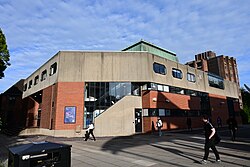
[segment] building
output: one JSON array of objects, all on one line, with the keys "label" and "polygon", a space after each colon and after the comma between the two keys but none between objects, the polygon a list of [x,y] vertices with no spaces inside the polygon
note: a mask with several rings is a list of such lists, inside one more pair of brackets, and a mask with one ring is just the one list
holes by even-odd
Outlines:
[{"label": "building", "polygon": [[241,93],[240,88],[238,73],[237,64],[236,60],[234,57],[224,56],[225,55],[216,56],[216,53],[211,51],[207,51],[207,52],[200,53],[196,55],[195,56],[195,60],[193,61],[188,62],[185,64],[203,71],[209,72],[217,75],[223,78],[223,79],[231,81],[237,83],[238,87],[238,93],[240,105],[240,108],[243,109]]},{"label": "building", "polygon": [[3,126],[2,129],[5,130],[9,130],[10,133],[14,132],[18,132],[18,130],[23,130],[21,129],[29,126],[26,122],[27,116],[27,112],[26,114],[28,104],[27,101],[22,99],[22,98],[24,79],[21,79],[7,90],[4,93],[0,94],[0,117],[2,121]]},{"label": "building", "polygon": [[102,51],[60,51],[34,72],[29,77],[25,79],[23,89],[23,99],[30,103],[26,114],[35,120],[28,120],[34,124],[30,124],[21,134],[43,134],[55,136],[68,136],[81,137],[90,122],[94,121],[95,125],[95,132],[96,136],[110,136],[131,135],[137,133],[146,133],[151,132],[158,116],[160,116],[163,122],[163,130],[180,129],[186,128],[186,121],[187,117],[191,117],[193,128],[198,128],[203,126],[200,116],[204,114],[210,115],[213,121],[220,116],[224,125],[229,115],[234,114],[240,123],[239,111],[238,92],[237,83],[224,79],[217,75],[205,72],[189,66],[178,63],[178,59],[175,53],[161,48],[145,41],[141,41],[121,51],[106,52]]}]

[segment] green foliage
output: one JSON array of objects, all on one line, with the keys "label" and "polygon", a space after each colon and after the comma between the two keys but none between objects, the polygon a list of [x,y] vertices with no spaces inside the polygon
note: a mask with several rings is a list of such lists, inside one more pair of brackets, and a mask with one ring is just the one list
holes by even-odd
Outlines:
[{"label": "green foliage", "polygon": [[250,93],[248,92],[243,88],[241,88],[242,99],[243,103],[243,111],[241,113],[243,123],[250,123]]},{"label": "green foliage", "polygon": [[6,40],[5,36],[2,31],[0,27],[0,79],[4,77],[4,71],[7,67],[8,66],[10,65],[9,61],[10,61],[9,57],[10,57],[8,48],[7,47]]},{"label": "green foliage", "polygon": [[2,120],[0,116],[0,132],[2,128]]}]

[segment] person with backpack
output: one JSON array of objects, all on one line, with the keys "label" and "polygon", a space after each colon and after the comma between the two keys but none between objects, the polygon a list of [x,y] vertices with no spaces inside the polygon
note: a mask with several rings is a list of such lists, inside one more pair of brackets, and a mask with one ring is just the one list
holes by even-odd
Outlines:
[{"label": "person with backpack", "polygon": [[161,119],[160,118],[159,116],[157,119],[156,125],[158,130],[159,136],[162,136],[161,127],[162,129],[163,124]]},{"label": "person with backpack", "polygon": [[201,161],[202,164],[206,164],[207,162],[208,157],[209,153],[209,149],[211,148],[212,149],[214,153],[216,158],[216,162],[221,162],[219,154],[215,146],[218,141],[215,140],[217,140],[216,138],[217,134],[216,136],[216,131],[212,124],[209,121],[208,116],[204,115],[203,118],[204,125],[205,137],[204,156],[202,160]]}]

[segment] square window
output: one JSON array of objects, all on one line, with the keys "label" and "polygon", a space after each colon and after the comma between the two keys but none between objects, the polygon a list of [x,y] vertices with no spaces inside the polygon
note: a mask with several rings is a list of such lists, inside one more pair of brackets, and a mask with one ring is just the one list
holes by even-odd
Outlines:
[{"label": "square window", "polygon": [[149,116],[148,111],[148,109],[143,109],[143,116]]},{"label": "square window", "polygon": [[159,116],[165,116],[165,109],[159,109]]}]

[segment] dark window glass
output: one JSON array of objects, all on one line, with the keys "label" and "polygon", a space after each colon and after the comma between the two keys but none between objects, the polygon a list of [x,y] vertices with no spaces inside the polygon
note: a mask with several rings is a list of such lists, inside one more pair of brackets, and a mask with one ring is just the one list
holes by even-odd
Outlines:
[{"label": "dark window glass", "polygon": [[47,70],[44,70],[41,75],[41,81],[45,80],[47,77]]},{"label": "dark window glass", "polygon": [[194,96],[198,96],[198,95],[197,91],[191,90],[186,90],[185,94],[187,95]]},{"label": "dark window glass", "polygon": [[160,73],[158,74],[166,75],[166,67],[164,65],[157,63],[153,63],[153,69],[155,73]]},{"label": "dark window glass", "polygon": [[158,116],[158,110],[156,109],[149,109],[149,116]]},{"label": "dark window glass", "polygon": [[185,94],[185,89],[177,87],[170,86],[170,92],[173,93],[181,94]]},{"label": "dark window glass", "polygon": [[37,75],[34,80],[34,85],[37,85],[39,80],[39,75]]},{"label": "dark window glass", "polygon": [[28,88],[30,89],[32,85],[32,80],[30,80],[29,83],[29,87]]},{"label": "dark window glass", "polygon": [[224,82],[223,78],[220,77],[216,75],[209,73],[208,74],[208,78],[209,86],[221,89],[224,89]]},{"label": "dark window glass", "polygon": [[186,111],[184,110],[171,110],[170,113],[171,111],[171,116],[183,117],[186,116]]},{"label": "dark window glass", "polygon": [[174,68],[172,70],[172,76],[179,79],[182,79],[182,71]]},{"label": "dark window glass", "polygon": [[50,70],[50,76],[56,73],[57,69],[57,63],[55,63],[51,65]]},{"label": "dark window glass", "polygon": [[23,91],[26,91],[27,89],[27,83],[26,83],[23,88]]}]

